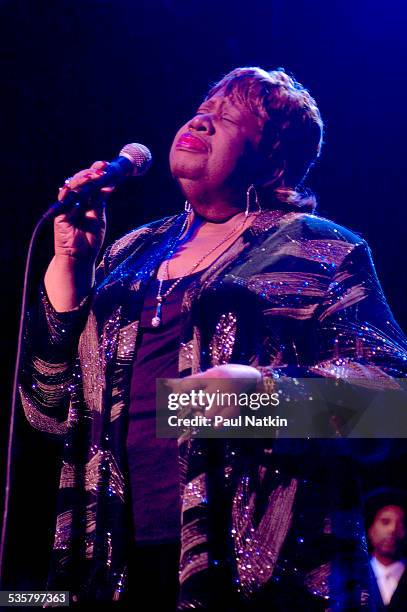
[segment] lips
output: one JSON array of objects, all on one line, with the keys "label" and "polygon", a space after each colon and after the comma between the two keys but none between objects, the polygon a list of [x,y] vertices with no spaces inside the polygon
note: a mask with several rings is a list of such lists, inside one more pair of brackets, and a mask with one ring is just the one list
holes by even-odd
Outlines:
[{"label": "lips", "polygon": [[176,144],[176,149],[187,149],[192,151],[201,152],[206,152],[207,148],[206,144],[199,138],[189,133],[185,133],[181,135]]}]

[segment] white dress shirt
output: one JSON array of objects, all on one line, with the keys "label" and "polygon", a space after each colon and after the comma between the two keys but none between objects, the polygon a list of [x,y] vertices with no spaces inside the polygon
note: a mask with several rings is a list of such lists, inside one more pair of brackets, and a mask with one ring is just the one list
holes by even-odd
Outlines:
[{"label": "white dress shirt", "polygon": [[384,605],[388,605],[402,575],[406,567],[406,563],[404,561],[400,560],[394,562],[389,565],[382,564],[376,557],[372,557],[370,561],[373,571],[375,575]]}]

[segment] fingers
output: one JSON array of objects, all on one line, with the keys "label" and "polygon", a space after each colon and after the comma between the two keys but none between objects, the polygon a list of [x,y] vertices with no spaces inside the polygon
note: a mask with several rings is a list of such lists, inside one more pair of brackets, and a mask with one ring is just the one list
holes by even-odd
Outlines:
[{"label": "fingers", "polygon": [[[96,171],[96,172],[101,171],[103,172],[106,168],[108,166],[108,162],[104,161],[96,161],[91,165],[90,169]],[[100,191],[104,193],[108,194],[114,191],[114,187],[112,186],[105,186],[107,187],[103,187]]]},{"label": "fingers", "polygon": [[190,393],[192,390],[196,391],[202,390],[206,388],[206,383],[202,382],[191,376],[192,377],[188,377],[180,379],[172,379],[170,383],[168,380],[166,385],[168,389],[168,392],[180,394],[185,393]]},{"label": "fingers", "polygon": [[92,208],[85,210],[79,210],[75,207],[68,211],[55,216],[54,224],[57,225],[67,223],[77,225],[82,220],[84,222],[88,222],[96,221],[101,228],[106,227],[106,202],[101,198],[92,202]]},{"label": "fingers", "polygon": [[108,165],[108,162],[104,161],[95,161],[90,167],[91,170],[105,170]]},{"label": "fingers", "polygon": [[[65,181],[64,185],[59,189],[58,198],[59,201],[63,201],[67,194],[71,191],[75,191],[80,192],[81,188],[88,183],[102,177],[104,173],[104,169],[108,164],[104,161],[97,161],[88,169],[81,170]],[[105,187],[100,190],[106,193],[110,193],[115,188],[111,187]]]}]

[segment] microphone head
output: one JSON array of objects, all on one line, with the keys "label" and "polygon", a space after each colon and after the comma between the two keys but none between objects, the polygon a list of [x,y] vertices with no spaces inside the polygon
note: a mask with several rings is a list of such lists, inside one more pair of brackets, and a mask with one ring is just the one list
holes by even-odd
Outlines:
[{"label": "microphone head", "polygon": [[131,162],[133,166],[133,170],[130,176],[141,176],[145,174],[151,166],[152,160],[152,156],[150,150],[145,146],[139,143],[131,143],[124,146],[120,152],[120,156],[125,157]]}]

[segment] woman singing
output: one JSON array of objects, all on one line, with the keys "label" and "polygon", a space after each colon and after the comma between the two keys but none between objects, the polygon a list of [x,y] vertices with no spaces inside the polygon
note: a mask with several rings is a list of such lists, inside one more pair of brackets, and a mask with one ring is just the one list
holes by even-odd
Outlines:
[{"label": "woman singing", "polygon": [[[255,387],[274,376],[332,377],[388,380],[406,375],[407,343],[385,300],[365,241],[349,230],[314,214],[315,200],[301,189],[305,176],[320,153],[323,125],[317,105],[309,93],[282,70],[267,72],[259,68],[237,68],[215,85],[191,118],[177,132],[170,153],[170,169],[187,203],[181,212],[138,228],[108,247],[95,271],[105,232],[104,188],[86,212],[59,215],[55,220],[55,255],[47,270],[37,305],[30,310],[19,390],[27,420],[38,430],[65,437],[54,545],[47,589],[69,590],[78,606],[94,601],[116,607],[146,600],[158,610],[344,610],[369,608],[368,561],[358,503],[357,483],[339,444],[287,440],[166,439],[155,437],[156,378],[246,380]],[[106,162],[98,162],[69,178],[58,194],[60,200],[102,174]]]}]

